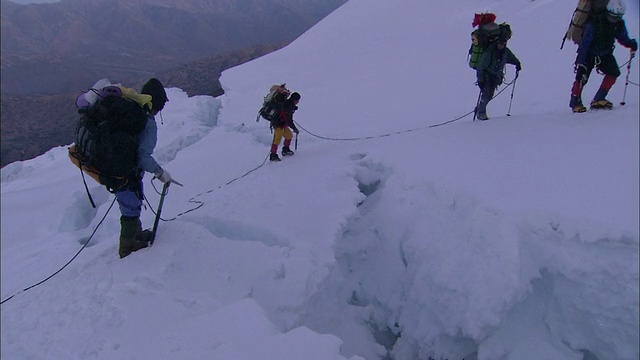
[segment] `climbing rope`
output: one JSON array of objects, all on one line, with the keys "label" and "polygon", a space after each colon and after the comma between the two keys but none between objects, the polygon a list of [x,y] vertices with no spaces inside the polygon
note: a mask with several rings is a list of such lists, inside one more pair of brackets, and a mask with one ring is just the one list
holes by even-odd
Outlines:
[{"label": "climbing rope", "polygon": [[[312,136],[325,140],[338,141],[353,141],[374,139],[387,137],[421,130],[443,126],[462,119],[474,113],[475,109],[462,115],[450,120],[441,123],[418,127],[416,128],[388,133],[379,135],[361,137],[341,138],[329,137],[320,135],[313,133],[300,125],[299,123],[295,122],[296,126]],[[231,184],[236,181],[245,177],[264,166],[269,158],[269,153],[262,162],[262,163],[241,175],[230,180],[224,184],[220,185],[217,187],[198,194],[194,196],[187,201],[189,203],[195,204],[193,208],[177,214],[173,217],[168,219],[160,218],[161,221],[169,222],[173,221],[182,216],[199,209],[206,204],[205,202],[197,199],[201,196],[205,195]],[[510,87],[515,84],[516,78],[510,82],[505,82],[506,86],[495,94],[492,99],[494,99]],[[154,211],[147,198],[145,196],[145,200],[154,214],[157,215]],[[152,185],[157,193],[160,194],[155,185],[152,180]]]},{"label": "climbing rope", "polygon": [[[339,138],[327,137],[316,134],[302,127],[299,123],[295,122],[296,126],[312,136],[321,139],[325,140],[342,141],[349,141],[366,140],[373,139],[382,138],[405,133],[438,127],[446,125],[462,119],[474,113],[475,109],[466,113],[451,120],[436,124],[423,126],[411,129],[377,135],[371,136],[360,137],[344,138]],[[506,86],[495,94],[492,98],[492,100],[494,99],[511,86],[515,83],[515,78],[513,81],[506,83]]]},{"label": "climbing rope", "polygon": [[104,215],[100,221],[94,229],[90,236],[85,243],[69,261],[63,266],[55,272],[43,280],[24,289],[16,293],[1,301],[0,304],[4,304],[7,301],[11,299],[15,296],[21,293],[29,290],[38,286],[47,281],[59,273],[71,263],[87,246],[102,223],[103,223],[114,204],[116,200],[114,196],[114,199]]},{"label": "climbing rope", "polygon": [[[320,139],[338,141],[351,141],[364,140],[387,137],[446,125],[462,119],[467,116],[475,112],[475,109],[465,114],[441,123],[430,125],[399,131],[373,136],[346,138],[335,138],[327,137],[315,134],[304,128],[296,122],[297,127],[303,130],[309,134]],[[173,221],[182,216],[199,209],[205,205],[205,201],[197,200],[197,198],[229,185],[236,181],[241,179],[256,171],[265,165],[269,157],[268,153],[262,163],[241,175],[236,177],[217,187],[198,194],[189,199],[187,203],[192,203],[196,205],[189,210],[179,213],[173,217],[168,219],[158,218],[162,221],[168,222]],[[20,293],[27,291],[47,281],[59,273],[65,268],[84,250],[108,215],[116,200],[115,196],[113,201],[102,218],[93,231],[87,241],[69,261],[58,270],[43,280],[16,293],[1,301],[0,304],[4,303]],[[515,79],[511,82],[507,83],[505,87],[494,95],[493,100],[508,88],[515,83]],[[158,215],[153,209],[146,195],[144,199],[154,215]],[[161,194],[156,187],[152,179],[151,183],[156,193]]]}]

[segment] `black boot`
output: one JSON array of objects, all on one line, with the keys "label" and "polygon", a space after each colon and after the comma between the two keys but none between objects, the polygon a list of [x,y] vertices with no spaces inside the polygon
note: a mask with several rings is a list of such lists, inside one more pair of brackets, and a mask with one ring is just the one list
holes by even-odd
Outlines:
[{"label": "black boot", "polygon": [[127,256],[131,253],[140,249],[148,247],[148,241],[144,241],[143,239],[138,239],[138,236],[142,233],[141,224],[139,217],[133,217],[121,216],[120,220],[121,228],[119,242],[119,248],[118,252],[121,259]]},{"label": "black boot", "polygon": [[486,113],[487,112],[477,112],[476,117],[478,118],[476,119],[483,120],[487,120],[489,119]]},{"label": "black boot", "polygon": [[270,156],[270,161],[274,162],[281,161],[281,160],[276,153],[271,153]]},{"label": "black boot", "polygon": [[136,237],[136,241],[142,242],[145,243],[150,243],[151,239],[152,241],[153,234],[151,229],[145,229],[138,233]]},{"label": "black boot", "polygon": [[289,146],[284,146],[282,150],[282,155],[285,156],[289,156],[294,155],[294,152],[290,150]]}]

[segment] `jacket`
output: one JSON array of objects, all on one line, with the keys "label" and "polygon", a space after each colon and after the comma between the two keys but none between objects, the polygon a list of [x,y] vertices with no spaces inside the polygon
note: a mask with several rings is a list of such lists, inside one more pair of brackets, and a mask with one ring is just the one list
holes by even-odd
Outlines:
[{"label": "jacket", "polygon": [[289,127],[294,130],[298,130],[297,129],[293,121],[293,114],[298,108],[291,99],[287,99],[284,103],[280,111],[277,121],[274,122],[273,127]]},{"label": "jacket", "polygon": [[159,173],[161,171],[161,167],[151,155],[153,152],[157,143],[157,125],[153,115],[149,115],[145,128],[139,135],[138,158],[138,162],[137,166],[141,170],[155,174]]},{"label": "jacket", "polygon": [[518,59],[509,48],[505,46],[502,50],[498,49],[497,43],[493,43],[483,52],[478,62],[477,69],[477,79],[478,83],[490,82],[496,85],[496,86],[502,83],[503,77],[503,71],[505,64],[514,64],[519,70],[520,66],[520,62]]},{"label": "jacket", "polygon": [[606,16],[595,17],[588,21],[584,28],[582,40],[577,50],[578,54],[576,60],[576,64],[586,64],[588,56],[603,56],[612,54],[614,49],[614,41],[616,40],[622,45],[628,48],[633,48],[633,41],[629,37],[625,22],[621,20],[617,22],[611,22],[607,20]]}]

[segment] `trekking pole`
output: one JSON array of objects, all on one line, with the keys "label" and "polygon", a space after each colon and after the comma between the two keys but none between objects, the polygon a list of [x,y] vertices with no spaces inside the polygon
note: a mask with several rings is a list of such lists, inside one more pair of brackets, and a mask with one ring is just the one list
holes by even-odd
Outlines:
[{"label": "trekking pole", "polygon": [[632,59],[635,57],[635,53],[636,52],[632,51],[630,53],[630,58],[627,64],[627,71],[623,96],[622,102],[621,100],[620,105],[622,105],[622,106],[626,104],[625,100],[626,96],[627,88],[629,83],[629,79],[631,64]]},{"label": "trekking pole", "polygon": [[297,133],[295,139],[295,143],[294,147],[297,152],[298,140],[298,135]]},{"label": "trekking pole", "polygon": [[158,207],[156,214],[156,216],[153,227],[151,241],[150,239],[149,246],[152,246],[155,240],[157,230],[159,222],[163,204],[165,196],[168,192],[168,187],[170,186],[171,182],[166,182],[168,183],[164,183],[164,184]]},{"label": "trekking pole", "polygon": [[516,83],[518,76],[517,72],[516,75],[516,76],[513,82],[513,86],[512,89],[510,102],[507,114],[505,115],[510,116],[511,116],[510,112],[512,104],[515,88]]},{"label": "trekking pole", "polygon": [[482,93],[482,89],[480,89],[480,90],[476,104],[475,108],[474,109],[474,114],[472,122],[476,120],[477,113],[477,109],[481,98]]}]

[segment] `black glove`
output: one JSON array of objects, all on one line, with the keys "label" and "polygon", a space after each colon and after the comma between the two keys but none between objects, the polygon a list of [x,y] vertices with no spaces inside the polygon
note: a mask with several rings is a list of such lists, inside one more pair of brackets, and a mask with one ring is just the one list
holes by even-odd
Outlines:
[{"label": "black glove", "polygon": [[517,63],[515,67],[516,71],[517,72],[521,71],[522,67],[521,68],[521,63]]},{"label": "black glove", "polygon": [[484,82],[480,81],[478,81],[477,84],[478,86],[481,90],[484,89]]},{"label": "black glove", "polygon": [[292,128],[292,129],[295,134],[299,134],[299,130],[295,127]]},{"label": "black glove", "polygon": [[633,41],[632,39],[629,47],[633,52],[637,51],[638,47],[638,44],[636,40],[637,39],[633,39]]}]

